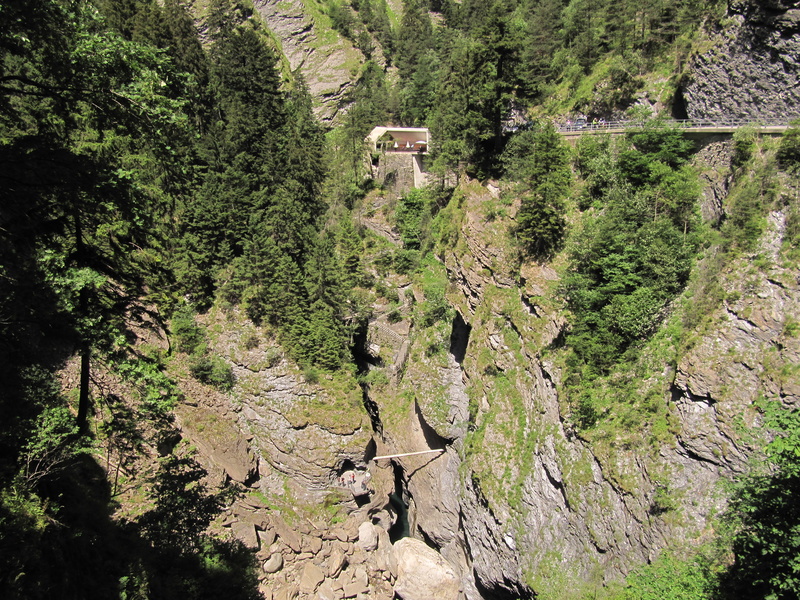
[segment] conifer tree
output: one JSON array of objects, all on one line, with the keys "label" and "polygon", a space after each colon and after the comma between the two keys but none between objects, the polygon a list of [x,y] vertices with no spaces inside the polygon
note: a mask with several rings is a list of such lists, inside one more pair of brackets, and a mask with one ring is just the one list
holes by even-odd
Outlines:
[{"label": "conifer tree", "polygon": [[422,56],[433,47],[433,30],[426,0],[410,0],[405,3],[403,15],[397,38],[395,60],[401,80],[408,81],[415,72]]}]

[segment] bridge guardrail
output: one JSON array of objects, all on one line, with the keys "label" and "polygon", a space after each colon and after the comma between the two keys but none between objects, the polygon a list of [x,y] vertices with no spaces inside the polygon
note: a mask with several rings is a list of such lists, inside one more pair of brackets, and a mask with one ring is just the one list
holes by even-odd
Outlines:
[{"label": "bridge guardrail", "polygon": [[[789,121],[773,122],[759,122],[751,120],[739,119],[706,120],[701,119],[672,119],[659,121],[659,123],[680,128],[693,129],[728,127],[735,128],[750,126],[758,128],[769,127],[789,127]],[[646,126],[646,122],[634,120],[622,120],[618,121],[600,121],[568,123],[555,123],[556,130],[560,132],[575,132],[620,129],[634,129]]]}]

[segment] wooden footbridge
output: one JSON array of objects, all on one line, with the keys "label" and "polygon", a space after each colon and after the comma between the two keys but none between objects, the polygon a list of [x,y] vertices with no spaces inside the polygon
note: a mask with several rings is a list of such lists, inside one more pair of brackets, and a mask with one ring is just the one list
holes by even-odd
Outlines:
[{"label": "wooden footbridge", "polygon": [[379,460],[396,458],[410,456],[444,452],[444,449],[430,449],[427,450],[394,454],[389,455],[375,456],[372,460],[377,462]]}]

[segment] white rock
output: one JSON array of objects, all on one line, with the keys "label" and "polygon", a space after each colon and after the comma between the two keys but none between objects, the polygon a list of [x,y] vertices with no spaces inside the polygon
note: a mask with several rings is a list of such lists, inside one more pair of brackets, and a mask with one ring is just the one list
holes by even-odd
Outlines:
[{"label": "white rock", "polygon": [[397,579],[394,590],[397,595],[404,600],[457,600],[460,589],[459,579],[453,567],[437,552],[429,547],[422,541],[412,538],[403,538],[393,545],[397,563]]},{"label": "white rock", "polygon": [[378,537],[376,527],[370,522],[368,521],[361,524],[358,528],[358,539],[357,546],[368,552],[374,551],[378,545]]}]

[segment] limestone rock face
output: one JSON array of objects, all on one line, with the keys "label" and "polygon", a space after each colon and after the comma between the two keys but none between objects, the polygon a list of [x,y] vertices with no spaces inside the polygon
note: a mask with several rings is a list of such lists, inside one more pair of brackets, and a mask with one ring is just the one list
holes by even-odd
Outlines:
[{"label": "limestone rock face", "polygon": [[[299,369],[287,360],[268,332],[259,329],[240,313],[230,316],[214,309],[201,318],[205,326],[215,328],[216,333],[210,341],[213,351],[232,366],[235,384],[230,393],[224,393],[186,377],[179,383],[187,400],[176,408],[176,421],[181,432],[198,450],[197,458],[210,474],[212,483],[222,486],[228,478],[267,494],[283,494],[287,485],[297,497],[316,503],[323,498],[336,478],[338,468],[346,461],[356,464],[363,463],[365,449],[371,440],[370,421],[362,403],[361,391],[354,377],[336,380],[323,378],[313,383],[306,381]],[[301,541],[292,544],[294,552],[300,552]],[[306,549],[312,553],[318,549],[316,542]]]},{"label": "limestone rock face", "polygon": [[353,65],[358,65],[363,59],[360,53],[346,40],[331,30],[320,32],[312,17],[307,11],[303,2],[287,2],[280,0],[256,0],[254,4],[257,11],[280,42],[282,50],[289,62],[292,71],[300,71],[303,75],[309,91],[315,102],[315,112],[322,121],[328,122],[335,118],[341,106],[345,94],[352,84],[350,71]]},{"label": "limestone rock face", "polygon": [[[719,480],[742,470],[752,449],[746,429],[759,423],[752,402],[762,394],[800,405],[799,385],[790,374],[800,361],[800,341],[791,324],[800,312],[800,284],[794,272],[781,266],[780,248],[786,229],[786,214],[773,212],[758,255],[771,267],[754,268],[745,257],[726,267],[719,280],[728,298],[715,311],[711,325],[674,365],[653,359],[639,393],[656,397],[668,411],[669,435],[660,440],[619,430],[611,440],[576,435],[569,423],[569,403],[560,396],[562,372],[554,362],[543,357],[542,349],[551,347],[563,332],[566,322],[553,293],[559,284],[558,272],[546,265],[524,264],[513,278],[508,242],[502,233],[512,227],[516,206],[507,205],[497,224],[495,192],[471,181],[457,190],[459,209],[449,216],[455,227],[450,246],[441,256],[450,282],[447,299],[459,315],[452,323],[449,353],[429,356],[417,346],[431,343],[432,328],[411,341],[409,357],[395,386],[415,396],[401,422],[384,421],[383,444],[397,449],[445,448],[441,454],[396,458],[409,506],[411,534],[434,545],[456,573],[464,598],[475,600],[494,594],[516,597],[538,592],[526,582],[537,581],[545,589],[565,580],[620,579],[637,565],[654,558],[670,542],[695,540],[706,533],[709,518],[725,507],[717,491]],[[696,159],[721,171],[719,180],[707,180],[707,220],[720,219],[727,190],[724,167],[729,161],[729,146],[719,140],[709,143]],[[397,556],[388,559],[397,563],[398,595],[406,593]]]},{"label": "limestone rock face", "polygon": [[508,288],[516,285],[511,269],[513,258],[508,252],[507,246],[495,243],[497,237],[505,229],[501,220],[487,220],[486,216],[489,206],[494,200],[492,195],[475,180],[461,187],[470,208],[464,211],[464,220],[460,228],[460,245],[449,251],[445,259],[451,280],[455,282],[463,292],[471,310],[476,308],[487,285]]},{"label": "limestone rock face", "polygon": [[421,541],[413,538],[402,538],[394,546],[397,563],[397,579],[394,590],[397,595],[404,600],[457,600],[459,593],[459,579],[453,568],[441,555]]},{"label": "limestone rock face", "polygon": [[683,88],[688,116],[694,119],[718,119],[732,118],[766,122],[784,122],[800,116],[800,35],[800,3],[789,0],[732,0],[729,5],[729,14],[738,24],[713,36],[714,47],[693,59],[688,80]]},{"label": "limestone rock face", "polygon": [[[268,339],[262,340],[255,347],[247,347],[241,340],[250,337],[259,337],[259,331],[241,315],[225,320],[223,331],[214,342],[214,351],[232,364],[236,384],[231,395],[216,399],[216,418],[213,425],[207,423],[199,435],[200,439],[219,428],[232,429],[237,434],[229,436],[231,449],[242,447],[253,456],[259,456],[257,482],[248,482],[264,487],[266,491],[283,488],[282,476],[287,476],[301,494],[324,495],[335,476],[335,469],[346,459],[354,463],[363,461],[363,454],[371,436],[368,417],[362,404],[361,391],[354,379],[340,382],[333,391],[326,390],[328,379],[313,384],[305,381],[301,373],[283,357],[278,347]],[[221,319],[222,315],[210,314],[208,320]]]},{"label": "limestone rock face", "polygon": [[743,469],[747,453],[738,438],[742,426],[751,427],[757,424],[758,416],[751,403],[760,393],[769,398],[780,398],[786,405],[797,406],[800,402],[800,385],[784,366],[799,364],[800,358],[800,339],[787,333],[786,324],[793,322],[800,310],[800,283],[795,275],[780,268],[779,243],[786,226],[786,216],[780,212],[773,212],[768,219],[768,229],[760,251],[775,265],[765,272],[753,271],[746,277],[735,277],[736,267],[744,271],[744,264],[732,265],[727,287],[729,299],[725,300],[718,324],[679,362],[673,388],[673,399],[681,416],[680,445],[685,453],[706,462],[739,470]]}]

